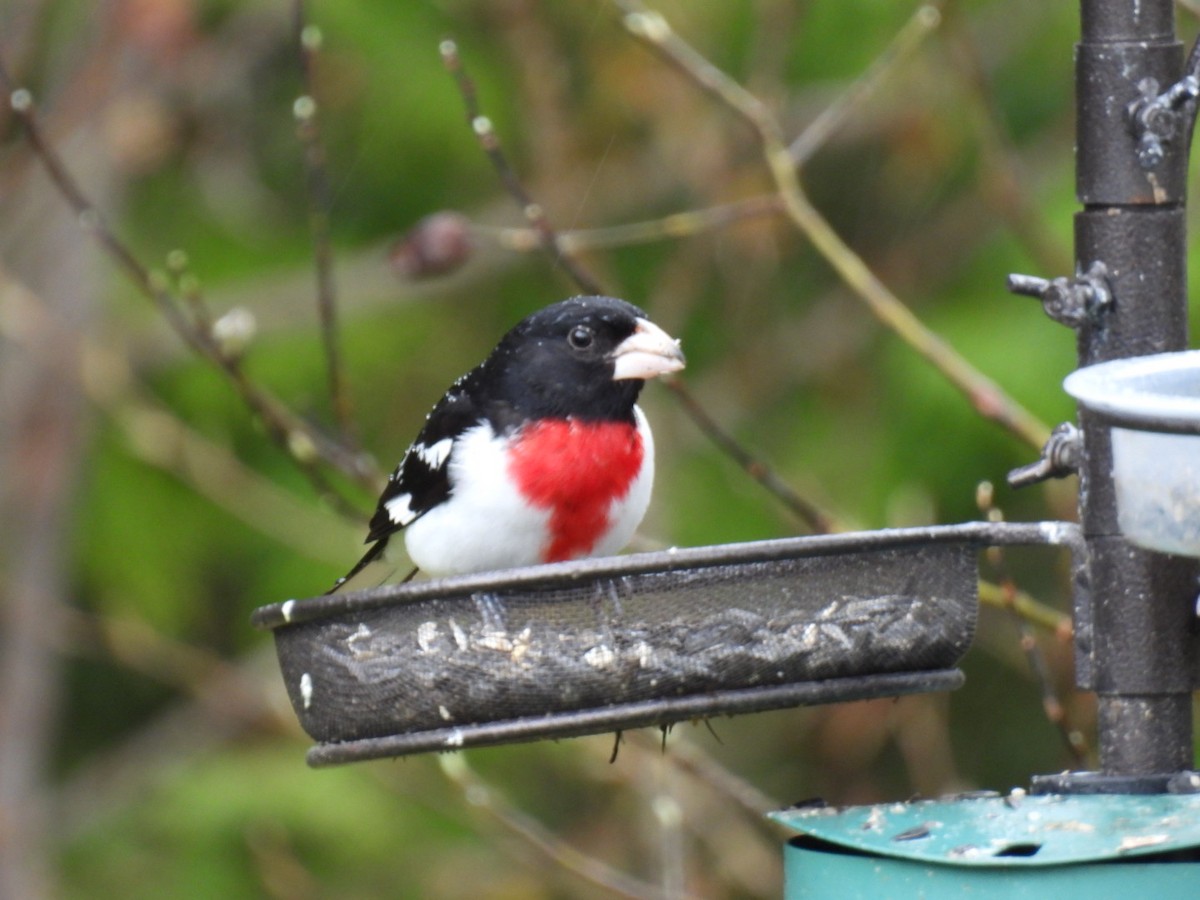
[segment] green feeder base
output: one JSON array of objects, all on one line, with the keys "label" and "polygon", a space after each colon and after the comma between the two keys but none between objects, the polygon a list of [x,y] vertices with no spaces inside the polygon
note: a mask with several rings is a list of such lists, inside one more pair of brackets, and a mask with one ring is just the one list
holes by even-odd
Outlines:
[{"label": "green feeder base", "polygon": [[1074,898],[1132,900],[1143,897],[1164,900],[1200,898],[1200,795],[1141,795],[1031,796],[1017,790],[1008,796],[974,794],[952,799],[847,808],[809,807],[773,813],[773,819],[800,833],[785,848],[786,898],[884,899],[889,898]]}]

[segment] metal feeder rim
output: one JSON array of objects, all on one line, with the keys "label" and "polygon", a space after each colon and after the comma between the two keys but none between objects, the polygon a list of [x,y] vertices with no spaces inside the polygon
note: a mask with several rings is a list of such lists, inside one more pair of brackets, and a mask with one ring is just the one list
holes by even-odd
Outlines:
[{"label": "metal feeder rim", "polygon": [[1026,523],[980,522],[874,530],[715,545],[571,561],[421,581],[270,604],[255,610],[250,621],[258,629],[271,630],[327,617],[383,607],[404,602],[517,588],[547,587],[592,580],[692,568],[762,562],[947,543],[963,543],[981,546],[1018,545],[1069,546],[1075,554],[1083,547],[1079,526],[1068,522],[1046,521]]},{"label": "metal feeder rim", "polygon": [[834,702],[843,702],[956,689],[964,683],[963,673],[957,669],[938,670],[828,679],[821,681],[722,691],[620,704],[611,706],[356,740],[316,744],[308,751],[307,761],[311,768],[428,752],[448,752],[469,748],[550,739],[568,738],[646,727],[665,726],[684,721]]},{"label": "metal feeder rim", "polygon": [[1058,773],[1033,775],[1029,792],[1035,795],[1079,795],[1110,794],[1133,795],[1168,794],[1200,794],[1200,773],[1190,770],[1162,773],[1136,774],[1114,774],[1092,771],[1068,771]]},{"label": "metal feeder rim", "polygon": [[1112,360],[1077,369],[1065,378],[1063,387],[1085,410],[1114,425],[1139,430],[1169,433],[1200,434],[1200,396],[1166,393],[1145,384],[1155,376],[1169,376],[1191,370],[1200,375],[1200,350],[1191,350]]}]

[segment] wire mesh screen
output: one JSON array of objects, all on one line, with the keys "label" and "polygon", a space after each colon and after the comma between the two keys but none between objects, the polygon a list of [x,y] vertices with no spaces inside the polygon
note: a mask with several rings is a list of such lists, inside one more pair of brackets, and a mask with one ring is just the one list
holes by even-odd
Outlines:
[{"label": "wire mesh screen", "polygon": [[[555,715],[606,708],[590,730],[622,728],[620,709],[657,711],[656,724],[738,708],[725,702],[733,693],[762,692],[755,709],[822,701],[821,692],[779,690],[800,683],[829,683],[829,699],[846,699],[835,682],[867,676],[937,670],[953,665],[971,643],[977,603],[976,542],[881,542],[875,532],[869,540],[847,536],[772,541],[566,564],[408,585],[284,604],[258,611],[257,624],[274,628],[283,675],[300,723],[318,741],[333,743],[428,733],[431,739],[394,743],[400,752],[467,746],[479,725],[537,718],[546,728],[522,728],[520,738],[557,735]],[[569,734],[589,731],[577,717]],[[858,685],[856,696],[871,695],[869,686]]]}]

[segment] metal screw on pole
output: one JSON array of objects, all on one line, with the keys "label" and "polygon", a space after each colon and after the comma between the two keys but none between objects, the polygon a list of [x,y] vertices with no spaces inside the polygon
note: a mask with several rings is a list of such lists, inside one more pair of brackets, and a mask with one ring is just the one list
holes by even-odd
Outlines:
[{"label": "metal screw on pole", "polygon": [[1046,312],[1053,320],[1072,328],[1078,328],[1090,321],[1094,321],[1112,305],[1113,294],[1107,280],[1107,269],[1103,262],[1095,261],[1086,272],[1072,279],[1061,277],[1051,280],[1020,274],[1009,274],[1007,282],[1008,290],[1013,293],[1040,299]]},{"label": "metal screw on pole", "polygon": [[1032,463],[1008,472],[1007,483],[1014,489],[1031,485],[1053,478],[1065,477],[1077,471],[1082,448],[1078,429],[1072,423],[1062,423],[1055,427],[1043,448],[1040,458]]},{"label": "metal screw on pole", "polygon": [[1128,108],[1131,128],[1138,141],[1136,153],[1139,165],[1145,169],[1154,169],[1162,163],[1166,155],[1164,144],[1174,139],[1180,130],[1180,110],[1200,96],[1200,81],[1194,75],[1188,75],[1159,94],[1159,83],[1154,77],[1143,78],[1137,86],[1141,96],[1130,104]]}]

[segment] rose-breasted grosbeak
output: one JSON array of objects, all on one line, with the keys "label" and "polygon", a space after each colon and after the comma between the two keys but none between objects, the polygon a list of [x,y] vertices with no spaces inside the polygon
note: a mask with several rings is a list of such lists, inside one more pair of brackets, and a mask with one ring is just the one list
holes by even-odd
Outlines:
[{"label": "rose-breasted grosbeak", "polygon": [[390,478],[369,525],[369,551],[332,590],[342,589],[370,564],[382,558],[392,536],[403,529],[408,556],[419,569],[436,576],[483,571],[615,553],[627,544],[646,511],[653,481],[654,447],[647,420],[635,402],[646,379],[683,369],[685,360],[678,344],[634,305],[614,298],[591,296],[568,299],[532,314],[508,332],[484,362],[456,381],[428,415],[424,426]]}]

